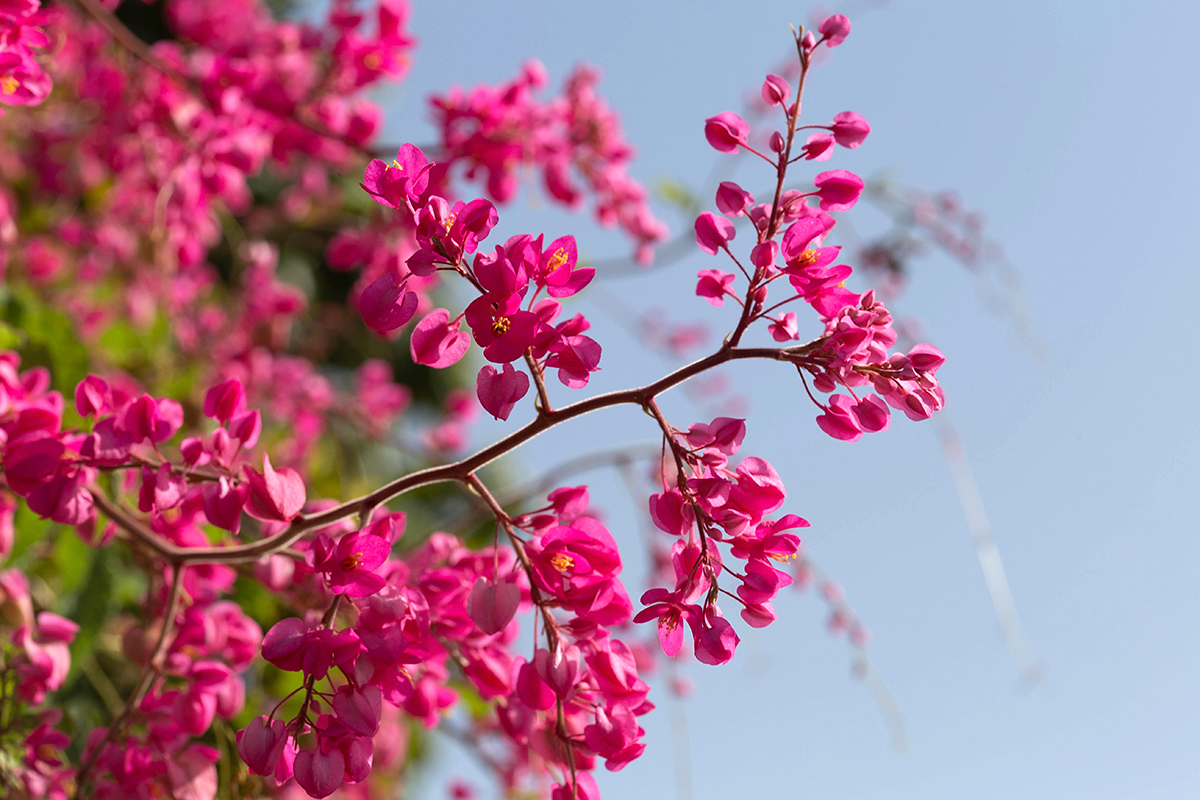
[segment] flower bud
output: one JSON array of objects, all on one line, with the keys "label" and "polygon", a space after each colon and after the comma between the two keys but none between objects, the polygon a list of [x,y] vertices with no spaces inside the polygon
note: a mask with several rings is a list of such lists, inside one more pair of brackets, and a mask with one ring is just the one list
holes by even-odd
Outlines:
[{"label": "flower bud", "polygon": [[789,83],[783,78],[773,74],[769,74],[764,81],[761,91],[762,99],[769,105],[778,105],[787,101],[791,92]]}]

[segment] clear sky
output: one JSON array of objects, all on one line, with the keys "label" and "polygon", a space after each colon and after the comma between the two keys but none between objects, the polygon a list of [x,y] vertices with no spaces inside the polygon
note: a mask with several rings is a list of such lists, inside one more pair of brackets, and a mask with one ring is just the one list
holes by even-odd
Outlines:
[{"label": "clear sky", "polygon": [[[990,309],[965,271],[941,256],[923,260],[897,312],[923,319],[927,334],[950,358],[941,373],[950,415],[966,446],[1025,630],[1046,679],[1034,689],[1024,686],[1000,635],[973,544],[932,424],[894,418],[891,430],[850,445],[824,437],[793,373],[756,362],[727,373],[750,399],[750,434],[741,453],[770,459],[788,483],[789,510],[813,521],[803,540],[810,555],[838,581],[873,636],[869,653],[903,714],[909,749],[896,753],[868,691],[849,675],[847,645],[824,631],[825,606],[812,594],[783,593],[777,623],[762,631],[746,630],[735,662],[720,668],[684,663],[698,690],[673,730],[666,703],[646,718],[648,754],[617,775],[599,774],[606,799],[676,798],[678,744],[690,755],[691,796],[698,800],[752,797],[961,799],[1200,798],[1200,551],[1198,437],[1193,309],[1200,289],[1200,110],[1196,62],[1200,5],[1186,2],[911,1],[835,8],[851,16],[853,34],[811,78],[804,119],[819,123],[848,108],[868,118],[873,133],[862,147],[820,166],[872,174],[885,167],[922,189],[953,188],[987,219],[1020,275],[1047,358],[1035,359],[1006,317]],[[387,100],[390,140],[429,142],[424,96],[453,84],[506,80],[529,55],[543,60],[555,85],[577,60],[603,68],[602,90],[640,151],[632,173],[641,180],[682,179],[710,199],[714,186],[702,184],[719,157],[702,139],[703,118],[739,104],[789,49],[788,22],[808,22],[805,6],[780,2],[443,2],[415,2],[412,28],[422,41],[410,79]],[[665,306],[672,317],[731,325],[732,310],[715,311],[693,294],[695,270],[724,265],[698,252],[669,269],[605,284],[635,307]],[[534,470],[626,431],[633,442],[651,441],[654,433],[639,414],[613,412],[527,446],[520,457]],[[662,367],[597,306],[582,305],[606,349],[595,392],[656,378]],[[500,232],[574,232],[592,255],[625,253],[621,239],[593,234],[589,219],[547,212],[524,197],[515,211],[502,211]],[[635,549],[637,513],[612,477],[598,476],[595,493],[619,542]],[[702,419],[698,407],[679,393],[665,407],[679,427]],[[746,162],[737,175],[749,189],[767,181]],[[863,231],[880,221],[864,208],[846,215]],[[641,568],[633,558],[627,573],[631,594],[640,592]],[[443,770],[467,769],[446,747]],[[480,439],[496,437],[505,428],[487,423]],[[663,211],[675,231],[691,223]],[[442,797],[440,772],[426,796]]]}]

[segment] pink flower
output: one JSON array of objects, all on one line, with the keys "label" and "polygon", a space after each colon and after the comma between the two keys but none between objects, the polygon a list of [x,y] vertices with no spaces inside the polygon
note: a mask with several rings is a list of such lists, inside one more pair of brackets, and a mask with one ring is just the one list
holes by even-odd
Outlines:
[{"label": "pink flower", "polygon": [[773,339],[778,342],[799,339],[797,319],[797,315],[793,312],[787,312],[771,322],[768,329]]},{"label": "pink flower", "polygon": [[505,629],[514,616],[520,601],[520,589],[514,584],[505,581],[493,584],[481,575],[474,583],[467,602],[467,613],[484,633],[495,634]]},{"label": "pink flower", "polygon": [[818,188],[821,209],[828,211],[847,211],[855,205],[864,187],[862,179],[852,173],[845,170],[833,170],[819,174],[813,182]]},{"label": "pink flower", "polygon": [[203,505],[205,516],[211,524],[237,535],[240,529],[241,516],[251,488],[245,483],[233,485],[222,475],[216,484],[208,483],[203,487]]},{"label": "pink flower", "polygon": [[769,105],[779,105],[784,103],[789,99],[791,90],[789,82],[785,79],[777,75],[769,74],[764,81],[761,91],[762,100]]},{"label": "pink flower", "polygon": [[97,376],[90,374],[77,384],[75,392],[75,401],[76,409],[81,417],[98,416],[108,412],[111,404],[111,394],[107,382]]},{"label": "pink flower", "polygon": [[331,592],[353,598],[369,596],[380,590],[387,582],[374,571],[387,559],[391,549],[391,544],[381,537],[359,531],[345,535],[335,545],[326,533],[319,534],[305,554],[305,560],[314,570],[325,574],[325,578]]},{"label": "pink flower", "polygon": [[204,398],[203,412],[207,417],[214,418],[222,422],[227,422],[245,408],[246,402],[245,390],[241,382],[236,379],[230,379],[208,390]]},{"label": "pink flower", "polygon": [[737,184],[731,181],[726,181],[719,184],[715,200],[717,206],[721,213],[727,216],[742,216],[746,207],[754,203],[754,197]]},{"label": "pink flower", "polygon": [[360,186],[382,204],[397,208],[416,205],[428,186],[430,169],[433,165],[420,149],[406,142],[400,149],[395,159],[389,165],[377,159],[368,164],[363,181]]},{"label": "pink flower", "polygon": [[245,510],[254,518],[265,521],[287,522],[300,513],[306,500],[306,493],[303,481],[296,471],[288,467],[282,467],[278,470],[273,469],[268,454],[263,455],[263,469],[261,473],[251,468],[246,469],[248,484],[250,488],[248,501]]},{"label": "pink flower", "polygon": [[568,235],[552,241],[540,257],[533,275],[534,281],[540,286],[544,286],[551,297],[566,297],[574,295],[587,286],[595,275],[595,270],[591,268],[576,269],[577,257],[577,245],[573,236]]},{"label": "pink flower", "polygon": [[313,749],[302,749],[296,755],[293,768],[295,778],[300,787],[312,797],[320,799],[329,796],[341,786],[346,768],[346,759],[341,749],[332,746],[327,752],[322,743],[318,743]]},{"label": "pink flower", "polygon": [[657,618],[658,635],[664,654],[672,658],[676,656],[682,647],[684,623],[692,624],[699,618],[700,610],[698,606],[685,604],[677,592],[669,592],[663,588],[653,588],[642,595],[641,601],[646,607],[633,618],[634,623],[643,623]]},{"label": "pink flower", "polygon": [[506,420],[517,402],[525,396],[529,389],[530,381],[525,372],[514,369],[511,363],[505,363],[500,374],[492,365],[485,365],[480,371],[477,378],[477,395],[482,406],[497,419]]},{"label": "pink flower", "polygon": [[746,146],[749,127],[745,120],[735,113],[726,111],[705,120],[705,135],[708,142],[712,147],[720,152],[729,153],[737,153],[739,145]]},{"label": "pink flower", "polygon": [[359,309],[367,326],[378,334],[384,335],[399,328],[409,321],[417,309],[418,299],[416,293],[407,290],[408,276],[398,282],[394,273],[387,271],[363,290],[358,303]]},{"label": "pink flower", "polygon": [[829,134],[818,132],[810,135],[806,143],[801,150],[803,157],[808,160],[824,161],[829,159],[832,155],[835,142],[835,137]]},{"label": "pink flower", "polygon": [[698,271],[696,295],[707,299],[709,303],[715,307],[722,307],[726,294],[731,294],[728,288],[734,281],[736,276],[716,269]]},{"label": "pink flower", "polygon": [[849,20],[843,15],[835,14],[823,20],[819,25],[818,29],[828,47],[834,47],[839,45],[847,38],[851,28]]},{"label": "pink flower", "polygon": [[870,131],[870,127],[865,118],[853,111],[846,111],[835,115],[831,129],[837,144],[850,149],[857,148],[865,139]]},{"label": "pink flower", "polygon": [[705,252],[715,256],[719,249],[725,247],[727,242],[735,238],[736,232],[734,225],[728,220],[718,217],[710,212],[702,212],[697,218],[695,224],[696,240],[699,247]]},{"label": "pink flower", "polygon": [[263,638],[261,651],[264,658],[281,669],[291,671],[301,671],[319,680],[325,677],[331,667],[352,664],[361,651],[362,643],[354,630],[349,629],[337,632],[321,627],[315,617],[305,620],[293,617],[282,620],[274,625]]},{"label": "pink flower", "polygon": [[709,605],[704,610],[702,615],[691,625],[694,636],[694,650],[697,660],[704,664],[717,665],[727,663],[733,656],[740,639],[730,623],[724,619],[716,605]]},{"label": "pink flower", "polygon": [[414,362],[439,369],[451,366],[463,357],[470,345],[470,335],[460,330],[460,318],[451,321],[449,312],[444,309],[434,309],[419,321],[413,331],[410,343],[410,351]]},{"label": "pink flower", "polygon": [[829,398],[829,406],[824,413],[817,417],[817,425],[828,435],[836,439],[853,442],[861,438],[862,434],[862,429],[854,412],[854,402],[848,395],[836,394]]}]

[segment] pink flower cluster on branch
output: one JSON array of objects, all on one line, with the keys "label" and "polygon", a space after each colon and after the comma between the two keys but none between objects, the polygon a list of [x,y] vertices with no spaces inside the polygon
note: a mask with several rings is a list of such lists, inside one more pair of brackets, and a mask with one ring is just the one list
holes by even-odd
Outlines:
[{"label": "pink flower cluster on branch", "polygon": [[[815,48],[841,44],[850,26],[839,14],[798,35],[799,83],[768,75],[760,96],[786,118],[764,154],[751,149],[746,121],[729,111],[706,120],[705,135],[718,152],[751,151],[774,167],[777,184],[769,204],[727,181],[694,225],[699,248],[732,259],[735,271],[703,270],[695,290],[715,308],[740,308],[737,322],[717,350],[646,385],[553,406],[547,371],[570,389],[585,389],[602,356],[583,314],[564,319],[561,302],[588,288],[596,271],[580,265],[575,236],[517,235],[489,243],[499,215],[491,200],[449,197],[444,176],[456,161],[483,175],[496,201],[512,196],[517,166],[535,163],[554,199],[574,206],[588,184],[602,222],[618,222],[646,254],[663,233],[625,169],[631,154],[588,69],[576,70],[559,100],[534,99],[545,80],[535,66],[504,87],[437,97],[446,160],[436,165],[412,144],[364,167],[362,189],[383,209],[361,230],[337,222],[317,245],[333,271],[365,266],[348,299],[370,331],[392,337],[414,320],[402,369],[450,367],[477,345],[483,360],[474,390],[443,393],[440,420],[420,432],[426,464],[354,498],[357,476],[319,474],[313,453],[331,441],[334,420],[380,436],[412,399],[385,361],[362,358],[337,371],[290,352],[291,340],[312,333],[309,297],[277,275],[287,264],[274,224],[303,221],[370,137],[379,116],[354,96],[381,76],[402,74],[410,48],[404,3],[384,0],[370,28],[350,2],[334,1],[324,28],[272,19],[256,1],[173,0],[167,18],[183,41],[127,47],[150,68],[133,72],[110,50],[114,21],[83,0],[89,19],[63,12],[59,84],[96,110],[92,126],[59,126],[53,100],[29,113],[30,141],[46,143],[58,128],[74,162],[47,145],[15,168],[22,192],[0,194],[0,235],[30,296],[68,306],[97,351],[126,315],[169,325],[165,346],[192,359],[178,391],[144,387],[120,369],[21,368],[15,352],[0,353],[0,556],[14,551],[17,514],[72,527],[89,547],[126,546],[147,579],[113,639],[137,673],[106,725],[78,735],[79,765],[64,760],[71,738],[49,704],[68,676],[76,624],[34,604],[27,578],[14,568],[0,573],[0,602],[10,623],[0,655],[2,744],[20,743],[25,759],[4,766],[32,796],[215,798],[227,757],[211,743],[239,716],[236,750],[262,794],[371,797],[371,774],[401,766],[411,720],[434,729],[461,703],[473,707],[466,733],[510,792],[598,800],[594,769],[620,770],[642,755],[654,654],[629,634],[629,623],[654,623],[662,653],[718,666],[732,659],[740,640],[729,609],[754,628],[770,624],[808,521],[786,512],[783,479],[764,458],[740,456],[746,421],[724,416],[682,428],[670,424],[657,402],[662,393],[731,360],[784,361],[821,394],[819,429],[844,441],[888,427],[891,407],[923,420],[945,403],[935,376],[945,358],[928,344],[897,354],[891,316],[874,295],[845,288],[852,271],[824,241],[838,213],[854,207],[864,183],[845,169],[816,174],[811,191],[783,190],[789,166],[861,144],[870,126],[848,111],[799,145],[800,100]],[[622,582],[623,554],[583,486],[558,487],[537,507],[510,511],[493,496],[478,471],[547,429],[623,403],[644,409],[663,435],[660,484],[647,503],[651,521],[673,540],[637,610]],[[408,519],[384,505],[409,491],[453,483],[495,520],[495,542],[476,550],[446,531],[405,538]],[[496,442],[450,464],[478,407],[505,421],[533,389],[533,419]],[[473,290],[461,311],[433,307],[430,293],[440,276],[454,273]],[[287,178],[279,209],[259,214],[250,186],[265,169]],[[805,345],[799,339],[798,300],[811,307],[822,329]],[[37,210],[38,235],[11,238],[22,202]],[[745,347],[740,342],[759,321],[779,347]],[[35,2],[0,7],[0,17],[38,21]],[[732,245],[743,217],[755,231],[744,255]],[[249,583],[271,609],[238,604]],[[244,673],[261,667],[269,663],[249,700]],[[680,349],[697,335],[686,331],[667,337]],[[74,412],[55,386],[74,385]]]}]

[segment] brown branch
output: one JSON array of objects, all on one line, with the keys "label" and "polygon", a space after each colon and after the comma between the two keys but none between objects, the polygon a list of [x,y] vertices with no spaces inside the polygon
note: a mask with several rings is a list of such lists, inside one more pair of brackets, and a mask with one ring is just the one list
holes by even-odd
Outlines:
[{"label": "brown branch", "polygon": [[371,493],[315,514],[298,516],[284,531],[254,542],[226,547],[182,547],[163,540],[97,489],[89,488],[98,507],[137,540],[172,565],[248,563],[284,550],[300,539],[306,531],[326,526],[355,514],[362,515],[395,497],[423,486],[450,481],[467,482],[472,473],[513,450],[554,426],[597,410],[627,404],[645,406],[649,400],[699,374],[727,362],[746,359],[768,359],[802,365],[808,363],[822,340],[818,339],[806,344],[783,348],[736,348],[728,345],[645,386],[601,394],[541,415],[508,436],[457,462],[416,471],[389,483]]}]

